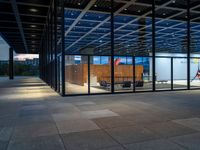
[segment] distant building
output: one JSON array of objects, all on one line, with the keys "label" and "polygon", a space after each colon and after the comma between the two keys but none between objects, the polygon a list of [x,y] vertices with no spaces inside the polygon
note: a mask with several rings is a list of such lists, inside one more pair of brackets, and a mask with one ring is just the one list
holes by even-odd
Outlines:
[{"label": "distant building", "polygon": [[38,66],[39,64],[39,59],[37,58],[32,59],[20,60],[16,60],[15,63],[23,64],[27,65]]}]

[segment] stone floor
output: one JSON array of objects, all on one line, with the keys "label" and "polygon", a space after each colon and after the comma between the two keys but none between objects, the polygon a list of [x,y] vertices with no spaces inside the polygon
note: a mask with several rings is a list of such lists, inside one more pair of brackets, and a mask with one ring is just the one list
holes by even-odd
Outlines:
[{"label": "stone floor", "polygon": [[10,81],[6,78],[0,78],[0,150],[200,150],[200,91],[196,90],[192,91],[168,92],[145,93],[127,94],[75,97],[61,97],[37,78],[17,78],[13,81]]}]

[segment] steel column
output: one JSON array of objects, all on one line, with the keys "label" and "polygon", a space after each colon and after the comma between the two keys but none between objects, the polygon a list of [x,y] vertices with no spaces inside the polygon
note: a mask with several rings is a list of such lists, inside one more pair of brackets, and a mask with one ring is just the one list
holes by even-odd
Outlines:
[{"label": "steel column", "polygon": [[10,47],[9,50],[9,79],[12,80],[14,79],[14,66],[13,53],[13,48]]}]

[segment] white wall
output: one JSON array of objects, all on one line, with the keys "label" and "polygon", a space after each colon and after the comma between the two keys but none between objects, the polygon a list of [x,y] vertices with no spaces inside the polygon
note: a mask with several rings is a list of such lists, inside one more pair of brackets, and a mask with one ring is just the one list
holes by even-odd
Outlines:
[{"label": "white wall", "polygon": [[173,76],[174,80],[187,80],[187,58],[174,58],[173,61]]},{"label": "white wall", "polygon": [[[171,78],[171,60],[168,58],[156,58],[156,68],[157,80],[170,80]],[[174,58],[173,62],[173,76],[174,80],[186,80],[187,78],[187,59],[183,58]],[[196,74],[198,69],[198,63],[200,68],[200,59],[191,59],[190,65],[191,70],[190,71],[190,76],[191,80]],[[179,54],[157,53],[156,56],[165,56],[172,57],[170,56],[177,57],[187,57],[187,55],[185,54]],[[152,61],[150,58],[150,73],[152,76]],[[191,54],[191,57],[200,57],[200,54]]]},{"label": "white wall", "polygon": [[156,76],[157,80],[170,80],[171,78],[171,59],[169,58],[156,58]]}]

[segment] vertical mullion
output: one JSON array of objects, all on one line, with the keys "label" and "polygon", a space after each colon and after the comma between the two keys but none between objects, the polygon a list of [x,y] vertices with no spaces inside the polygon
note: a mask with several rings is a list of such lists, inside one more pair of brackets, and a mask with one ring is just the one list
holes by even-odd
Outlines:
[{"label": "vertical mullion", "polygon": [[190,36],[190,0],[187,0],[187,42],[188,42],[187,46],[188,44],[187,49],[187,88],[189,91],[190,87],[190,43],[191,45],[190,41],[191,43]]},{"label": "vertical mullion", "polygon": [[135,62],[135,56],[132,57],[133,73],[133,92],[137,91],[136,90],[136,80],[135,82],[136,78],[135,76],[136,74],[135,70],[136,71],[135,67],[136,69]]},{"label": "vertical mullion", "polygon": [[88,62],[88,94],[90,94],[90,56],[88,54],[88,60],[87,58]]},{"label": "vertical mullion", "polygon": [[62,52],[61,52],[62,54],[61,58],[62,56],[62,62],[61,60],[62,64],[62,68],[61,66],[62,70],[62,94],[64,97],[65,93],[65,45],[64,44],[65,40],[64,37],[65,39],[64,34],[64,0],[61,0],[62,14],[61,12],[62,17],[61,15],[62,19],[61,26],[61,30],[62,38],[61,36],[62,42],[61,41],[62,47]]},{"label": "vertical mullion", "polygon": [[171,90],[173,90],[173,56],[171,59]]},{"label": "vertical mullion", "polygon": [[13,49],[11,46],[9,49],[9,79],[12,80],[14,79],[14,66],[13,53]]},{"label": "vertical mullion", "polygon": [[155,91],[156,90],[155,85],[156,78],[155,75],[155,47],[156,49],[155,44],[155,1],[153,0],[152,9],[152,75],[153,79],[151,80],[153,80],[152,84],[153,82],[152,87],[153,89],[151,90]]},{"label": "vertical mullion", "polygon": [[111,93],[114,93],[114,68],[115,70],[114,65],[114,7],[113,9],[114,5],[114,0],[111,0]]},{"label": "vertical mullion", "polygon": [[54,0],[54,46],[55,56],[54,54],[55,58],[55,91],[57,91],[57,84],[58,86],[57,81],[58,83],[57,74],[58,76],[57,71],[57,59],[58,61],[57,56],[57,0]]},{"label": "vertical mullion", "polygon": [[52,33],[52,6],[51,4],[50,17],[51,15],[50,20],[50,52],[51,56],[50,54],[51,60],[50,66],[51,70],[51,86],[53,89],[53,52],[52,45],[53,41],[52,43],[52,36],[53,38]]}]

